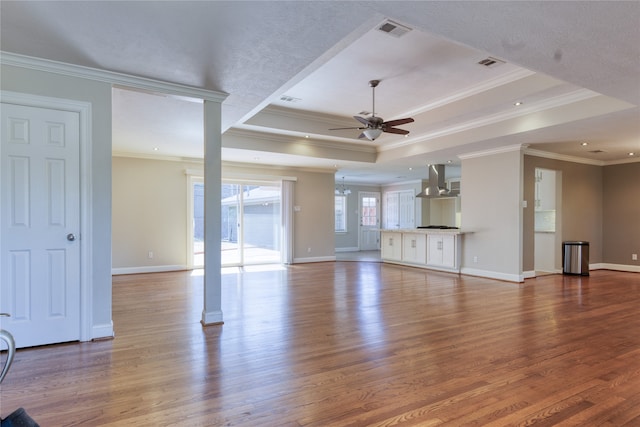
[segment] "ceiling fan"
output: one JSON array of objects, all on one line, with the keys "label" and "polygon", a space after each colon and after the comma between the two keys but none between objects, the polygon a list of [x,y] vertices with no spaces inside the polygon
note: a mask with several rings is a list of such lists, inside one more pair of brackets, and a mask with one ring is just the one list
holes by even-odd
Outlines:
[{"label": "ceiling fan", "polygon": [[394,127],[401,125],[414,122],[414,118],[409,118],[387,121],[386,122],[380,117],[375,117],[375,89],[381,81],[378,80],[369,80],[369,85],[372,89],[373,107],[371,117],[367,118],[356,116],[353,117],[364,126],[357,127],[335,128],[328,130],[358,129],[363,131],[358,138],[366,138],[372,141],[378,138],[383,132],[404,135],[409,134],[409,131]]}]

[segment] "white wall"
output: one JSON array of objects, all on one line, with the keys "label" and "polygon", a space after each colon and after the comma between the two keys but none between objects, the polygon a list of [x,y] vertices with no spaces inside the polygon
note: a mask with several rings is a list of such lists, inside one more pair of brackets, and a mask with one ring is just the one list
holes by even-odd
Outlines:
[{"label": "white wall", "polygon": [[518,146],[497,152],[480,155],[462,156],[462,189],[461,193],[462,229],[470,234],[463,235],[462,273],[522,282],[522,174],[523,156]]}]

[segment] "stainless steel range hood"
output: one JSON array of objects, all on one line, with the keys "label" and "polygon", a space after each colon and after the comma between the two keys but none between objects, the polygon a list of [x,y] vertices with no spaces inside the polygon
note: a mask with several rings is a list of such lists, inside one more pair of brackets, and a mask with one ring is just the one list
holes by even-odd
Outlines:
[{"label": "stainless steel range hood", "polygon": [[429,175],[428,180],[428,186],[421,192],[416,195],[416,197],[430,198],[445,197],[453,197],[458,195],[460,191],[448,189],[445,182],[445,165],[439,164],[428,166]]}]

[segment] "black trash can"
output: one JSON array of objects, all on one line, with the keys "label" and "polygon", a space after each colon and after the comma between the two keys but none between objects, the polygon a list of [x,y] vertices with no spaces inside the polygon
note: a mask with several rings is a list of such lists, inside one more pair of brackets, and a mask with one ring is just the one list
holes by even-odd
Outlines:
[{"label": "black trash can", "polygon": [[562,256],[563,274],[568,274],[588,276],[589,274],[589,242],[581,241],[565,241],[562,245]]}]

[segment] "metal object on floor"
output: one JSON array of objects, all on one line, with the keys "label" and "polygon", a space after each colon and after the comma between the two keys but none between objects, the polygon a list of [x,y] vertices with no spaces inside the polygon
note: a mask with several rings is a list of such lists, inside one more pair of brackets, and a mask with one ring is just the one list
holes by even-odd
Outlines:
[{"label": "metal object on floor", "polygon": [[563,274],[569,274],[587,276],[589,275],[589,242],[583,241],[565,241],[562,245],[562,256]]},{"label": "metal object on floor", "polygon": [[[16,348],[14,339],[12,335],[6,330],[0,329],[0,339],[6,342],[7,348],[7,358],[4,366],[0,372],[0,383],[2,382],[5,376],[9,370],[15,356],[15,352]],[[10,315],[6,313],[0,313],[0,316],[4,316],[8,317]]]}]

